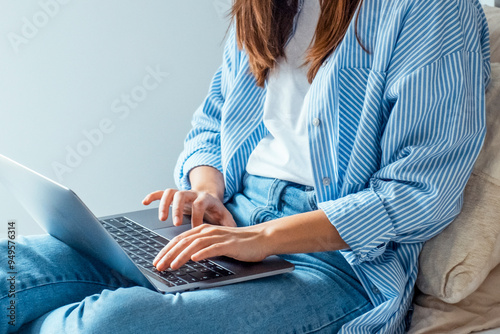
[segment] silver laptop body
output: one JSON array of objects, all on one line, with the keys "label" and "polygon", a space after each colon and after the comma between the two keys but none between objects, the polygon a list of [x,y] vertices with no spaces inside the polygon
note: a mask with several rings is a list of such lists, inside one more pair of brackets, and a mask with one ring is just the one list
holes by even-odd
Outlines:
[{"label": "silver laptop body", "polygon": [[77,250],[95,258],[140,285],[162,293],[169,293],[207,288],[240,282],[292,271],[295,267],[290,263],[276,256],[267,257],[264,261],[256,263],[246,263],[223,257],[210,258],[210,262],[232,273],[231,275],[172,286],[172,284],[163,280],[159,273],[152,273],[134,262],[125,251],[103,225],[103,221],[119,217],[124,217],[140,225],[142,228],[169,239],[189,229],[191,225],[189,217],[184,217],[183,226],[173,226],[170,216],[166,222],[158,221],[157,209],[151,209],[98,218],[92,213],[73,191],[0,154],[0,182],[7,187],[35,220],[49,234]]}]

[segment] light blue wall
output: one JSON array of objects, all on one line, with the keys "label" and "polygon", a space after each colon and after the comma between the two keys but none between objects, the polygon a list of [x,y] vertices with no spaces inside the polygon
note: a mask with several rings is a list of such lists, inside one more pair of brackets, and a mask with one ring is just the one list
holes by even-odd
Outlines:
[{"label": "light blue wall", "polygon": [[[223,37],[228,23],[222,13],[229,8],[230,0],[193,0],[189,1],[155,0],[141,1],[119,0],[26,0],[22,1],[2,0],[0,5],[0,153],[5,155],[73,189],[98,216],[140,209],[143,196],[151,191],[174,186],[172,174],[176,159],[182,148],[182,142],[189,128],[192,114],[204,98],[212,75],[220,64]],[[29,235],[43,232],[1,185],[0,188],[0,237],[5,236],[7,219],[17,219],[18,233]]]}]

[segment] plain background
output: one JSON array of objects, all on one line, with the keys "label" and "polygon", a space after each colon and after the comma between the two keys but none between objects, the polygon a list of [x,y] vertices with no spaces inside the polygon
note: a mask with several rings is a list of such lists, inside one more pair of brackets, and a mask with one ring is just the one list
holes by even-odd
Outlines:
[{"label": "plain background", "polygon": [[[183,141],[190,128],[191,116],[206,96],[211,79],[221,62],[223,43],[228,21],[224,14],[230,6],[230,0],[193,0],[189,1],[155,0],[142,1],[116,0],[99,1],[93,0],[0,0],[0,153],[9,157],[74,190],[97,216],[143,209],[142,199],[149,192],[175,186],[173,176],[175,162],[183,147]],[[16,219],[17,234],[30,235],[44,232],[0,184],[0,238],[7,236],[7,220]],[[87,155],[80,160],[70,160],[74,168],[64,173],[56,172],[54,164],[66,165],[67,152],[79,150]],[[89,147],[85,132],[90,133],[103,121],[111,124],[113,131],[100,137],[94,133],[94,143]],[[161,71],[163,78],[146,80],[149,90],[144,89],[143,81],[150,71]],[[127,107],[127,94],[133,107]]]},{"label": "plain background", "polygon": [[[192,115],[205,96],[212,76],[220,64],[224,37],[228,22],[225,13],[230,7],[231,0],[147,1],[115,0],[100,1],[92,0],[0,0],[0,153],[5,155],[73,189],[97,216],[142,209],[141,199],[149,192],[174,186],[173,169],[189,128]],[[0,184],[0,238],[5,237],[9,220],[16,220],[17,234],[30,235],[44,232]],[[143,81],[150,70],[168,73],[154,89],[144,92]],[[66,165],[68,153],[79,149],[88,154],[79,161],[72,159],[73,166],[64,173],[56,172],[54,164]],[[103,121],[111,124],[112,132],[94,138],[95,145],[90,145],[85,133],[94,133]],[[126,107],[126,96],[131,96],[133,107]],[[495,0],[482,0],[492,6]]]}]

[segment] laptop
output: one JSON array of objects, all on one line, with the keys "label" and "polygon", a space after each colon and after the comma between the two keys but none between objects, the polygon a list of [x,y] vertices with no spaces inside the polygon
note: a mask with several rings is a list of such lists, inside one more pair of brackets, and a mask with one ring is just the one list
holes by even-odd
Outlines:
[{"label": "laptop", "polygon": [[216,257],[197,262],[190,261],[178,270],[157,271],[152,262],[157,253],[175,236],[191,228],[190,218],[185,216],[181,226],[173,226],[170,216],[166,222],[159,222],[157,208],[97,218],[73,191],[42,175],[0,154],[0,182],[10,190],[33,218],[46,232],[75,249],[95,258],[140,285],[162,293],[171,293],[208,288],[260,278],[293,271],[294,265],[276,256],[271,256],[260,262],[254,263],[241,262],[227,257]]}]

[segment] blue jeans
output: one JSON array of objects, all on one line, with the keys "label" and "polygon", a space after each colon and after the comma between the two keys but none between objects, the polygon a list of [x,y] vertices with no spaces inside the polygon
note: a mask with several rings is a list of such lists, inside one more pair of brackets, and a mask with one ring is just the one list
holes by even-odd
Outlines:
[{"label": "blue jeans", "polygon": [[[18,237],[16,252],[17,266],[15,303],[16,307],[15,326],[8,325],[7,309],[9,302],[6,270],[1,270],[0,303],[2,314],[0,322],[0,333],[19,331],[23,333],[256,333],[335,333],[345,323],[368,311],[373,307],[351,267],[338,252],[284,255],[280,256],[296,265],[296,269],[290,273],[215,288],[172,294],[161,294],[139,286],[94,259],[80,253],[49,235]],[[259,223],[284,216],[317,209],[313,188],[280,180],[244,175],[244,191],[234,196],[227,206],[240,227]],[[0,265],[5,268],[7,261],[6,240],[1,240]]]}]

